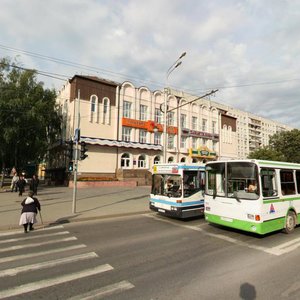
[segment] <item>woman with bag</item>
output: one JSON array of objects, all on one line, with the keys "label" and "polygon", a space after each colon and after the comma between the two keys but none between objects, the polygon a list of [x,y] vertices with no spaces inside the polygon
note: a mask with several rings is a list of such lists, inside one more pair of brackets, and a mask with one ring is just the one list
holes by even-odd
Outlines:
[{"label": "woman with bag", "polygon": [[29,191],[28,193],[28,197],[23,200],[21,204],[22,206],[22,210],[19,225],[23,225],[24,227],[24,232],[27,233],[28,225],[29,227],[29,231],[34,230],[33,225],[33,224],[37,222],[36,216],[37,212],[41,210],[41,207],[39,202],[37,198],[33,197],[33,191]]}]

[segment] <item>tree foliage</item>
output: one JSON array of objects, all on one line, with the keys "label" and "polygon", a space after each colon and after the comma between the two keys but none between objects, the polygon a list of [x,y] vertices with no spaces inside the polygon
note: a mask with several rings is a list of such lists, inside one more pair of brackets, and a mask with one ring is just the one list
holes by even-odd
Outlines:
[{"label": "tree foliage", "polygon": [[269,146],[263,147],[249,154],[249,158],[258,159],[262,159],[282,161],[300,163],[300,130],[296,129],[292,129],[294,130],[277,133],[270,137]]},{"label": "tree foliage", "polygon": [[0,137],[1,141],[0,146],[0,159],[2,166],[22,168],[30,161],[37,163],[43,160],[49,144],[54,140],[59,132],[60,124],[60,120],[55,103],[56,95],[55,90],[44,89],[42,82],[37,82],[36,73],[34,70],[23,69],[9,59],[3,57],[0,61]]}]

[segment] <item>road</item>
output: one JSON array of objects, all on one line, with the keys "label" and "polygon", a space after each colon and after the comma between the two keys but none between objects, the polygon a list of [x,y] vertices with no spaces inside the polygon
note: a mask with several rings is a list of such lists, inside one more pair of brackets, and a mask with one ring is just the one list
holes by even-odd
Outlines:
[{"label": "road", "polygon": [[205,222],[203,218],[186,221],[170,219],[152,213],[142,215],[68,224],[41,229],[25,234],[15,231],[2,232],[0,236],[0,299],[37,299],[150,299],[299,299],[300,295],[299,266],[300,227],[291,235],[279,233],[269,235],[262,238],[254,235],[210,225]]}]

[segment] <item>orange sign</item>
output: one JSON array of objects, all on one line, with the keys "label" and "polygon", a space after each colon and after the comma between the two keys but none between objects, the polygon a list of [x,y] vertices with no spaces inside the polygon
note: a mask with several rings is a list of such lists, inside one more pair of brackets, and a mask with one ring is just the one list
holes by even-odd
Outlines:
[{"label": "orange sign", "polygon": [[[144,129],[150,132],[154,132],[154,128],[158,128],[158,132],[163,132],[163,125],[156,122],[150,120],[146,121],[136,120],[137,119],[122,118],[122,125],[124,126],[142,129]],[[167,126],[167,132],[170,134],[177,134],[178,132],[178,128],[173,126]]]}]

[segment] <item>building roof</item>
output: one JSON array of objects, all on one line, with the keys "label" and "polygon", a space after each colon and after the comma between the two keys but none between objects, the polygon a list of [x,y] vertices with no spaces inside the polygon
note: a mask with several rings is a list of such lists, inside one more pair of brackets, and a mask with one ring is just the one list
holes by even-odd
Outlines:
[{"label": "building roof", "polygon": [[114,86],[120,86],[121,84],[117,82],[109,80],[102,78],[100,78],[96,76],[80,75],[74,75],[69,81],[70,83],[77,78],[80,78],[90,80],[96,82],[102,83]]}]

